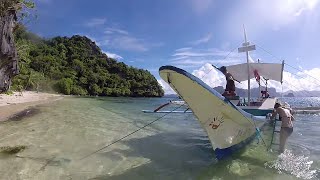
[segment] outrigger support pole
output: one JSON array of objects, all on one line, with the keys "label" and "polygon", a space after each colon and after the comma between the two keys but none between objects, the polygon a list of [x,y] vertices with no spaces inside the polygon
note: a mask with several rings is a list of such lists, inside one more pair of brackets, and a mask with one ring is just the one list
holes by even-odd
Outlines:
[{"label": "outrigger support pole", "polygon": [[160,106],[153,111],[153,112],[157,112],[158,111],[164,107],[170,104],[170,102],[168,103],[166,103]]}]

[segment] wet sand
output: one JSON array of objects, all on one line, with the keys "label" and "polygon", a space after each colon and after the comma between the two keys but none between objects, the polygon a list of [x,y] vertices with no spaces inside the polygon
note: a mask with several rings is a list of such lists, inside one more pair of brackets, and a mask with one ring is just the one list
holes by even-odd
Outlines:
[{"label": "wet sand", "polygon": [[16,92],[12,95],[0,94],[0,121],[5,121],[10,119],[14,120],[18,120],[22,118],[20,117],[26,116],[30,114],[36,113],[35,109],[34,107],[38,105],[48,103],[53,101],[58,100],[63,98],[63,95],[55,94],[43,93],[39,93],[31,91],[26,91],[22,93]]}]

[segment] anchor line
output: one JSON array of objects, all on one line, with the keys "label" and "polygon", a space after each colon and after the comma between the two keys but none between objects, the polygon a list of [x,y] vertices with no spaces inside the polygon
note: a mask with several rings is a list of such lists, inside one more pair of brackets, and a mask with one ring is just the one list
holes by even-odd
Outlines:
[{"label": "anchor line", "polygon": [[[294,85],[287,81],[285,81],[293,90],[298,91],[299,91],[299,88],[295,85]],[[309,93],[302,91],[299,92],[305,96],[309,96]]]},{"label": "anchor line", "polygon": [[184,105],[180,105],[169,112],[158,118],[149,123],[138,129],[124,136],[101,148],[100,148],[97,150],[79,159],[80,160],[82,160],[102,150],[107,148],[112,145],[119,142],[124,139],[132,135],[145,128],[149,126],[157,121],[161,120],[163,118],[167,115],[178,109],[182,107]]},{"label": "anchor line", "polygon": [[[309,77],[313,78],[315,80],[315,84],[320,86],[320,79],[310,75],[310,74],[305,73],[301,71],[301,70],[287,63],[283,63],[287,66],[299,72],[302,72],[302,73],[307,75]],[[282,62],[281,58],[278,57],[273,54],[257,44],[256,45],[257,47],[274,58],[277,60],[278,60]],[[302,76],[297,74],[297,73],[292,72],[287,69],[285,69],[289,72],[294,75],[298,77],[303,78]],[[301,91],[302,94],[306,96],[309,96],[309,93]],[[294,87],[294,85],[293,85],[287,81],[286,82],[289,86]],[[296,88],[299,92],[299,88],[295,87]],[[260,62],[264,62],[262,61],[260,60]],[[301,82],[298,83],[301,84]],[[282,84],[283,86],[283,83]]]},{"label": "anchor line", "polygon": [[[239,45],[232,49],[222,60],[226,60],[224,59],[228,58],[229,55],[238,48],[241,44],[240,42]],[[211,72],[214,68],[211,68],[210,70],[203,75],[200,79],[202,79]],[[215,65],[216,66],[217,66],[221,63],[220,62]]]},{"label": "anchor line", "polygon": [[[274,58],[280,61],[282,61],[281,58],[278,57],[273,54],[262,47],[256,44],[257,48],[258,47],[265,52],[270,55]],[[287,66],[298,71],[298,72],[302,72],[301,70],[287,63],[285,63]],[[310,75],[306,73],[303,73],[310,77],[314,79],[320,83],[320,79]],[[300,76],[296,74],[295,74],[296,76],[300,77],[302,76]]]}]

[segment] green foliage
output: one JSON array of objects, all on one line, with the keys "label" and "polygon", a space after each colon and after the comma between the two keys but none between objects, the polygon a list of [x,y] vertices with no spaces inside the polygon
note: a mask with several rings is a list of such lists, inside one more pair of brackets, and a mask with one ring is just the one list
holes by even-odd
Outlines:
[{"label": "green foliage", "polygon": [[7,95],[13,95],[14,94],[13,91],[9,90],[4,93]]},{"label": "green foliage", "polygon": [[73,80],[69,78],[65,78],[61,79],[60,81],[58,81],[57,85],[58,91],[67,95],[70,95],[71,93],[72,88],[73,90]]},{"label": "green foliage", "polygon": [[27,9],[31,9],[35,8],[35,3],[31,0],[1,0],[0,3],[0,16],[4,16],[6,12],[10,9],[12,9],[16,10],[20,14],[19,18],[22,18],[28,16]]},{"label": "green foliage", "polygon": [[20,25],[15,31],[16,43],[20,60],[19,64],[20,74],[13,79],[13,87],[17,88],[19,84],[26,89],[34,89],[43,88],[43,83],[53,84],[55,90],[61,93],[78,95],[121,96],[142,97],[140,96],[151,97],[163,96],[164,92],[153,75],[148,71],[127,66],[122,62],[118,62],[102,53],[99,47],[93,42],[86,37],[76,35],[70,38],[64,37],[58,37],[48,40],[44,40],[33,34],[26,31],[24,27]]}]

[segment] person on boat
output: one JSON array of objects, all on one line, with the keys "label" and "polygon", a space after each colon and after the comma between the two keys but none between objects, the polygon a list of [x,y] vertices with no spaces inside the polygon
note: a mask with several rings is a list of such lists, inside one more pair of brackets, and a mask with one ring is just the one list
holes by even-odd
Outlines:
[{"label": "person on boat", "polygon": [[278,102],[274,106],[274,110],[272,114],[271,119],[274,119],[277,114],[279,114],[279,120],[283,121],[282,122],[281,124],[280,137],[280,145],[279,152],[282,153],[284,152],[286,142],[288,137],[292,134],[293,130],[293,125],[292,120],[293,122],[294,118],[290,112],[290,110],[282,107],[281,106]]},{"label": "person on boat", "polygon": [[235,82],[234,84],[235,79],[233,78],[232,74],[228,72],[225,66],[223,66],[218,69],[225,75],[227,83],[226,85],[225,92],[221,95],[226,96],[236,96],[235,89]]},{"label": "person on boat", "polygon": [[267,98],[271,97],[270,96],[267,90],[263,91],[261,91],[261,95],[263,99]]}]

